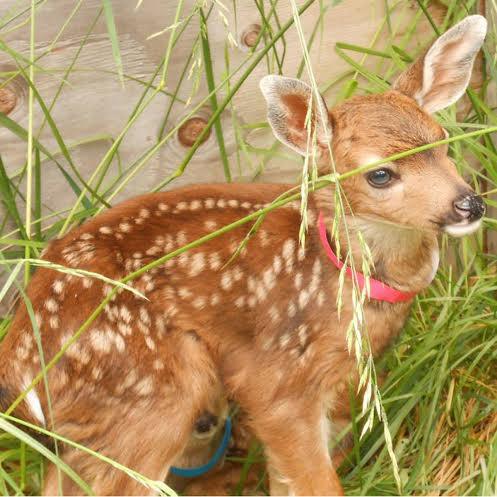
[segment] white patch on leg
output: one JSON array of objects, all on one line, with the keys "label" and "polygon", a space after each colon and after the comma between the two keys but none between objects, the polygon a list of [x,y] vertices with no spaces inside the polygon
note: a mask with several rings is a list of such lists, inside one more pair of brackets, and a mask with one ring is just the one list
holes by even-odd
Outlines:
[{"label": "white patch on leg", "polygon": [[[44,426],[46,425],[46,421],[37,392],[32,388],[27,394],[25,398],[25,402],[26,402],[30,411],[39,422]],[[31,380],[25,383],[25,389],[31,384]]]}]

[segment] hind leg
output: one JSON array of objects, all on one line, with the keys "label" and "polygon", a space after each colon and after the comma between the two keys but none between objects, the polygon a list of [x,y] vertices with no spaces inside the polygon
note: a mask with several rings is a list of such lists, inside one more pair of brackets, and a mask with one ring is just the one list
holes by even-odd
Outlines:
[{"label": "hind leg", "polygon": [[[122,417],[122,411],[107,413],[107,421],[94,428],[90,438],[82,443],[87,447],[152,480],[163,481],[168,472],[170,461],[174,460],[187,444],[192,427],[192,423],[185,414],[187,406],[181,406],[167,416],[153,405],[142,404],[125,409],[126,415]],[[62,459],[89,484],[97,495],[138,495],[153,493],[141,483],[110,464],[80,450],[68,447],[63,451]],[[58,475],[55,466],[51,465],[47,473],[44,490],[44,495],[57,495],[59,491]],[[82,493],[81,489],[65,475],[61,482],[64,495],[77,495]],[[88,435],[88,426],[82,429]]]},{"label": "hind leg", "polygon": [[[115,388],[111,391],[86,380],[78,390],[70,387],[56,397],[54,405],[54,422],[56,431],[66,438],[82,445],[154,481],[164,481],[171,464],[184,450],[189,440],[195,422],[204,407],[220,396],[222,391],[214,364],[205,346],[194,333],[178,332],[172,348],[161,355],[165,366],[152,377],[152,372],[133,374],[129,388]],[[96,495],[139,495],[153,492],[141,483],[114,466],[80,450],[65,446],[62,456],[63,460],[90,485]],[[43,494],[58,494],[57,473],[53,467],[48,471]],[[65,476],[62,482],[63,493],[67,495],[82,494],[81,490]],[[119,386],[127,385],[124,377]]]}]

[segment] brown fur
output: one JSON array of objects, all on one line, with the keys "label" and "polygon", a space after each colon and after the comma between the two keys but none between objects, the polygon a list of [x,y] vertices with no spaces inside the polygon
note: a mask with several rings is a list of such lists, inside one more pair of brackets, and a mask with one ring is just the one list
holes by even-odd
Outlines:
[{"label": "brown fur", "polygon": [[[337,312],[338,272],[323,253],[314,225],[320,209],[331,227],[334,191],[325,188],[310,197],[311,227],[304,252],[298,248],[299,204],[288,205],[270,213],[244,252],[228,266],[224,266],[250,227],[239,227],[137,278],[132,284],[148,301],[121,290],[48,375],[54,418],[46,423],[61,435],[82,444],[156,480],[164,479],[171,464],[186,448],[196,417],[225,390],[248,414],[251,429],[264,445],[269,463],[272,494],[290,490],[297,494],[329,495],[343,492],[328,452],[328,417],[344,424],[349,419],[348,404],[349,381],[357,382],[356,361],[347,349],[345,335],[353,314],[351,280],[345,279],[340,317]],[[343,182],[350,243],[341,224],[338,236],[342,250],[351,249],[356,267],[361,267],[362,257],[357,237],[360,231],[372,251],[375,267],[372,275],[399,289],[419,292],[431,282],[439,227],[459,221],[452,203],[463,193],[472,191],[456,173],[444,146],[389,165],[402,180],[390,189],[373,189],[363,174]],[[49,245],[44,260],[97,272],[116,280],[167,253],[251,212],[282,194],[289,185],[207,185],[138,197],[114,207]],[[358,97],[330,111],[334,159],[340,173],[360,165],[372,155],[381,157],[441,138],[443,130],[409,95],[401,95],[402,86],[381,95]],[[39,320],[45,358],[48,362],[100,303],[110,288],[99,280],[74,278],[40,267],[26,291]],[[0,385],[14,396],[21,392],[40,369],[26,306],[21,304],[0,350],[3,357],[15,358],[0,365]],[[141,494],[145,490],[137,481],[83,453],[66,447],[62,457],[100,494]],[[399,333],[409,312],[410,303],[387,304],[368,300],[365,305],[365,326],[375,354],[380,354]],[[286,111],[270,114],[284,130],[285,122],[300,123],[306,98],[286,98]],[[322,127],[319,142],[324,170],[331,168],[323,142],[326,127]],[[46,416],[48,403],[41,383],[35,390]],[[23,402],[18,413],[33,420],[33,405]],[[284,139],[301,139],[306,130],[291,129]],[[44,493],[55,492],[54,476],[49,474]],[[78,489],[64,479],[64,492],[77,493]]]}]

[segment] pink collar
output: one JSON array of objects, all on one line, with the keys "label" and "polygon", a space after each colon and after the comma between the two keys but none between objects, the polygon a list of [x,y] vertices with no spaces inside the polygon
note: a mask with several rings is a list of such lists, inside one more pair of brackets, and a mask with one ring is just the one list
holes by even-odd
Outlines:
[{"label": "pink collar", "polygon": [[[376,279],[370,278],[369,283],[370,288],[369,297],[372,299],[394,303],[408,301],[415,297],[416,292],[403,292],[388,286]],[[323,213],[319,212],[318,226],[321,243],[328,257],[339,270],[345,264],[337,258],[330,245],[327,236]],[[355,278],[359,288],[362,291],[366,285],[364,274],[357,272],[353,272],[351,268],[347,266],[346,271],[347,276]]]}]

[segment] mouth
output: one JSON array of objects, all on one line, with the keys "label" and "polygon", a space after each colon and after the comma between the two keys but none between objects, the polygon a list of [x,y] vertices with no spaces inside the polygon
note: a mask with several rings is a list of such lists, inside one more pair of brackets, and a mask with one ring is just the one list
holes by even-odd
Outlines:
[{"label": "mouth", "polygon": [[458,223],[450,224],[443,226],[443,230],[450,235],[454,237],[460,237],[469,235],[473,233],[479,229],[481,225],[481,219],[478,219],[469,223],[467,220],[462,221]]}]

